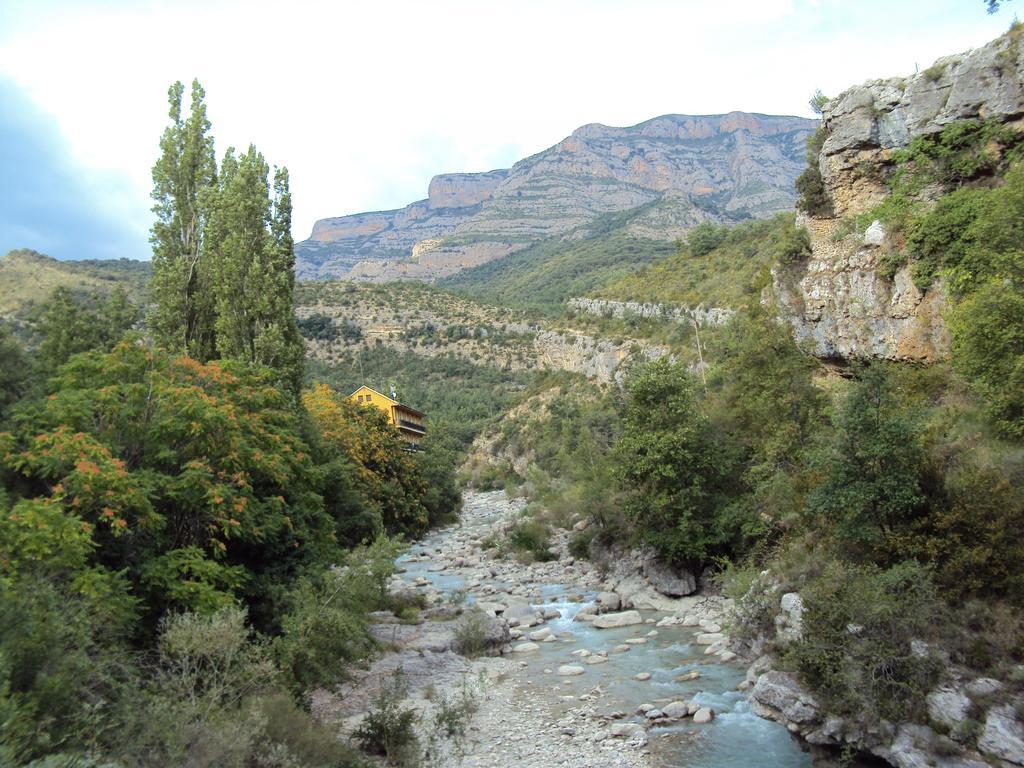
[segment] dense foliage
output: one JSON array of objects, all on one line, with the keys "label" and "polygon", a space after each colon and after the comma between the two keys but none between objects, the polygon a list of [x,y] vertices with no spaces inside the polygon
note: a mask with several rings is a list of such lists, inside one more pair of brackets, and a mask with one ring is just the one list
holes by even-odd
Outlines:
[{"label": "dense foliage", "polygon": [[161,140],[161,155],[153,169],[155,222],[152,232],[154,274],[151,289],[156,305],[151,324],[157,339],[171,351],[187,354],[202,362],[218,358],[231,358],[273,368],[294,395],[300,387],[304,349],[293,315],[294,257],[291,230],[291,199],[287,168],[276,169],[271,188],[268,164],[254,146],[238,156],[229,147],[218,170],[202,86],[193,81],[189,116],[182,118],[183,85],[178,81],[169,89],[170,121]]},{"label": "dense foliage", "polygon": [[687,247],[668,257],[604,285],[592,293],[597,296],[614,300],[676,304],[688,306],[733,307],[750,302],[770,280],[769,268],[784,254],[786,261],[798,261],[806,254],[806,246],[802,241],[793,246],[790,241],[801,237],[791,214],[783,214],[769,220],[746,222],[725,229],[708,225],[714,233],[707,244],[713,247],[696,254],[692,241]]},{"label": "dense foliage", "polygon": [[454,481],[455,449],[439,440],[439,449],[414,453],[377,410],[357,407],[322,383],[302,393],[302,346],[293,315],[292,249],[287,171],[277,171],[271,195],[266,162],[253,148],[216,168],[201,88],[195,84],[190,117],[180,119],[181,85],[171,88],[171,118],[155,171],[154,306],[146,321],[120,288],[85,297],[61,286],[23,321],[19,338],[0,328],[4,364],[0,382],[0,765],[64,765],[345,768],[363,761],[297,703],[309,688],[339,682],[350,665],[374,650],[367,615],[379,609],[404,610],[386,591],[402,541],[452,517],[461,500]]}]

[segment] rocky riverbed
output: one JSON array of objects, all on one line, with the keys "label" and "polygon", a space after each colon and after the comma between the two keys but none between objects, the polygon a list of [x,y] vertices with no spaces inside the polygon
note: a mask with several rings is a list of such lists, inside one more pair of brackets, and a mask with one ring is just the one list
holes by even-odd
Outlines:
[{"label": "rocky riverbed", "polygon": [[[747,703],[745,668],[736,663],[723,628],[728,602],[717,596],[668,597],[651,584],[652,580],[671,593],[674,586],[643,576],[643,566],[625,557],[602,572],[590,562],[576,560],[567,554],[568,531],[556,532],[552,543],[558,559],[525,565],[502,557],[495,545],[521,513],[525,502],[497,493],[467,493],[461,522],[418,542],[398,561],[402,571],[389,586],[393,592],[417,592],[429,606],[413,624],[386,613],[378,616],[372,633],[389,650],[338,690],[313,694],[314,712],[350,732],[360,721],[382,686],[389,685],[398,669],[408,689],[408,701],[428,718],[439,699],[469,690],[479,704],[458,754],[445,754],[441,764],[477,767],[507,766],[598,768],[776,766],[791,768],[811,765],[783,727],[753,715]],[[485,656],[472,660],[463,655],[469,638]]]}]

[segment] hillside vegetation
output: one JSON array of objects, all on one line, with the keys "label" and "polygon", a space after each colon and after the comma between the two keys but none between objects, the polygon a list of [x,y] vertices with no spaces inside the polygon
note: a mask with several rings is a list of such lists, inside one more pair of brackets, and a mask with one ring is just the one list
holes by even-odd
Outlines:
[{"label": "hillside vegetation", "polygon": [[151,274],[150,263],[127,259],[103,260],[60,261],[31,250],[14,250],[0,258],[0,317],[22,317],[32,308],[44,302],[59,287],[67,288],[80,298],[94,292],[104,296],[118,286],[122,287],[134,303],[141,305],[145,300],[147,283]]},{"label": "hillside vegetation", "polygon": [[549,239],[500,259],[463,271],[452,277],[439,281],[439,286],[446,287],[478,300],[511,307],[532,309],[551,315],[560,314],[566,298],[586,294],[594,288],[638,269],[674,252],[675,248],[671,243],[634,237],[625,230],[626,215],[617,215],[604,218],[597,233],[578,240],[567,239],[561,237]]},{"label": "hillside vegetation", "polygon": [[745,222],[731,227],[703,225],[691,232],[686,243],[670,256],[657,259],[649,265],[593,288],[588,295],[611,300],[714,307],[736,308],[758,299],[762,289],[770,283],[770,268],[778,263],[800,260],[805,254],[806,244],[795,231],[793,214],[781,214],[770,220]]}]

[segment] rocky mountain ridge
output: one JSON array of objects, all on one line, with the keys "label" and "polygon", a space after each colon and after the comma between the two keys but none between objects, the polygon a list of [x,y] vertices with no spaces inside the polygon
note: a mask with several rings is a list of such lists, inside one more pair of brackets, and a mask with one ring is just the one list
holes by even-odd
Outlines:
[{"label": "rocky mountain ridge", "polygon": [[511,169],[469,174],[446,174],[432,179],[427,198],[398,210],[357,214],[317,221],[310,238],[296,245],[297,277],[308,279],[343,277],[381,281],[398,278],[438,279],[490,261],[547,238],[588,236],[587,226],[603,215],[636,210],[628,229],[634,237],[672,241],[701,221],[725,221],[764,216],[793,207],[793,182],[802,167],[805,142],[816,122],[803,118],[734,112],[710,116],[665,115],[625,129],[589,123],[555,145],[514,165]]}]

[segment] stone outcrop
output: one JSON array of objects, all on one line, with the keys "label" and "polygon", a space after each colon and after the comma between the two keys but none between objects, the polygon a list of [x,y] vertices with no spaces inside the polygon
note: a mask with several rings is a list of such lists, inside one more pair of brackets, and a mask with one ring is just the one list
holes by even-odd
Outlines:
[{"label": "stone outcrop", "polygon": [[680,323],[695,323],[701,326],[716,326],[723,325],[735,314],[735,310],[727,308],[697,306],[693,308],[655,303],[646,303],[595,298],[577,297],[568,299],[568,306],[578,312],[599,316],[619,318],[635,317]]},{"label": "stone outcrop", "polygon": [[775,300],[792,326],[797,340],[820,358],[853,358],[876,357],[897,360],[930,362],[947,357],[951,340],[942,318],[947,301],[942,285],[937,283],[925,292],[914,286],[909,266],[902,266],[891,280],[879,273],[879,247],[868,244],[868,239],[854,233],[836,243],[832,235],[839,223],[832,219],[802,219],[800,225],[807,226],[813,253],[805,264],[774,268],[772,290]]},{"label": "stone outcrop", "polygon": [[994,120],[1024,130],[1024,66],[1018,32],[1013,31],[984,46],[963,54],[941,58],[934,65],[910,77],[875,80],[846,90],[826,105],[821,126],[828,133],[819,157],[819,169],[836,218],[807,221],[813,254],[805,265],[774,270],[772,296],[800,339],[818,356],[846,358],[875,357],[896,360],[931,362],[948,357],[950,343],[943,316],[947,301],[941,281],[922,291],[913,284],[909,267],[904,266],[890,279],[879,274],[879,252],[888,245],[885,230],[878,224],[834,241],[837,220],[862,214],[881,202],[889,191],[886,182],[893,168],[893,154],[919,136],[935,134],[954,121],[977,119]]},{"label": "stone outcrop", "polygon": [[[1024,726],[1017,717],[1020,697],[1007,696],[1003,684],[990,678],[967,678],[965,669],[948,668],[944,681],[925,697],[927,715],[916,722],[893,722],[877,717],[841,718],[832,713],[794,675],[777,669],[777,657],[765,653],[754,660],[741,687],[749,689],[752,712],[780,723],[814,749],[828,753],[844,747],[879,758],[898,768],[984,768],[987,764],[1024,765]],[[773,654],[800,638],[805,620],[803,602],[798,593],[783,593],[774,622],[777,631]],[[910,643],[913,653],[930,654],[928,646],[916,640]],[[753,630],[754,626],[740,609],[733,618]],[[766,583],[762,583],[764,596],[778,593]]]},{"label": "stone outcrop", "polygon": [[826,105],[823,115],[823,126],[829,134],[820,157],[820,170],[837,215],[856,214],[879,202],[886,192],[884,178],[894,150],[904,147],[915,137],[940,132],[948,123],[970,119],[993,119],[1012,123],[1024,116],[1024,63],[1017,33],[1011,32],[976,50],[941,58],[930,67],[910,77],[876,80],[848,89]]},{"label": "stone outcrop", "polygon": [[816,124],[804,118],[735,113],[706,116],[667,115],[625,129],[590,123],[549,149],[516,163],[511,169],[472,174],[444,174],[431,180],[427,198],[398,210],[358,214],[317,221],[310,238],[296,245],[296,274],[301,278],[350,277],[369,280],[389,280],[398,278],[435,279],[504,256],[517,249],[552,236],[586,237],[601,216],[631,211],[627,229],[635,237],[673,241],[699,222],[761,217],[793,207],[793,182],[802,168],[805,140]]}]

